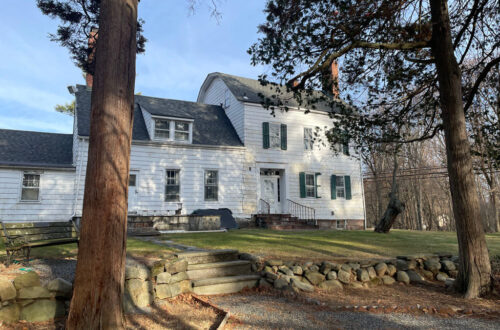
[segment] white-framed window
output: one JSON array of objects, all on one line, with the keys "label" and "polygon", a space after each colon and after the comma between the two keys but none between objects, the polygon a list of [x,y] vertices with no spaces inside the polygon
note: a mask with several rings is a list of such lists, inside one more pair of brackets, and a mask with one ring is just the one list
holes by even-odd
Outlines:
[{"label": "white-framed window", "polygon": [[218,199],[218,171],[216,170],[207,170],[205,171],[204,180],[204,195],[205,201],[217,201]]},{"label": "white-framed window", "polygon": [[180,170],[178,169],[167,169],[166,171],[165,194],[165,201],[169,202],[174,201],[179,201],[180,199]]},{"label": "white-framed window", "polygon": [[176,121],[175,124],[175,129],[174,140],[177,141],[188,141],[189,139],[189,123],[185,122],[180,122]]},{"label": "white-framed window", "polygon": [[230,89],[226,89],[225,91],[224,100],[224,108],[228,108],[230,105],[231,98],[231,94],[229,90]]},{"label": "white-framed window", "polygon": [[313,148],[314,141],[313,136],[313,129],[308,127],[305,127],[304,130],[304,149],[307,150],[312,150]]},{"label": "white-framed window", "polygon": [[136,187],[137,181],[137,176],[138,175],[130,173],[132,174],[129,174],[129,187]]},{"label": "white-framed window", "polygon": [[159,118],[154,118],[154,139],[159,140],[164,140],[182,142],[188,142],[192,141],[192,127],[193,123],[189,121],[184,121],[180,120]]},{"label": "white-framed window", "polygon": [[345,198],[345,181],[344,176],[341,176],[337,175],[336,178],[336,197],[339,198]]},{"label": "white-framed window", "polygon": [[154,135],[155,139],[170,139],[170,120],[160,119],[154,119],[155,124],[155,128]]},{"label": "white-framed window", "polygon": [[305,177],[305,183],[306,193],[306,197],[316,197],[316,193],[315,176],[314,174],[307,174],[306,172]]},{"label": "white-framed window", "polygon": [[41,174],[25,172],[24,171],[22,180],[21,197],[21,201],[40,201],[40,180]]},{"label": "white-framed window", "polygon": [[269,123],[269,136],[270,148],[275,149],[281,149],[281,125],[276,123]]}]

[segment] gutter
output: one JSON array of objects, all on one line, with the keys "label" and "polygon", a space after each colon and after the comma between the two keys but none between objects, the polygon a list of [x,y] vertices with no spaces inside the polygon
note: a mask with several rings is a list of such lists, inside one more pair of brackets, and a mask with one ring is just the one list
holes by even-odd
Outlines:
[{"label": "gutter", "polygon": [[362,191],[363,206],[364,220],[364,230],[368,229],[367,228],[366,210],[366,206],[364,190],[364,182],[362,170],[362,165],[361,154],[359,159],[360,161],[359,165],[360,169],[361,191]]}]

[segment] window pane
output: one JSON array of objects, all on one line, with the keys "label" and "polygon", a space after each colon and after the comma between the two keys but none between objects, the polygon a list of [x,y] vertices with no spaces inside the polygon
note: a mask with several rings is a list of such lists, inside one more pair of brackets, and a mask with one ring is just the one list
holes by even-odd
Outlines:
[{"label": "window pane", "polygon": [[336,189],[336,193],[337,197],[341,198],[345,198],[345,189],[342,185],[342,187],[337,187]]},{"label": "window pane", "polygon": [[188,132],[189,128],[189,124],[188,123],[180,122],[175,122],[175,130]]},{"label": "window pane", "polygon": [[210,185],[218,184],[217,183],[217,171],[206,171],[205,174],[205,184]]},{"label": "window pane", "polygon": [[189,133],[177,132],[176,130],[175,135],[175,140],[180,141],[187,141],[189,138]]},{"label": "window pane", "polygon": [[306,185],[310,185],[314,186],[314,175],[310,174],[306,174]]},{"label": "window pane", "polygon": [[217,194],[218,188],[217,186],[205,186],[205,200],[211,200],[216,201],[218,198]]},{"label": "window pane", "polygon": [[344,177],[342,176],[336,176],[336,186],[339,187],[339,186],[344,187]]},{"label": "window pane", "polygon": [[165,196],[165,201],[179,201],[180,199],[180,183],[179,170],[167,170],[166,173]]},{"label": "window pane", "polygon": [[169,130],[170,122],[167,120],[157,120],[159,119],[155,120],[155,128],[160,129],[164,129]]},{"label": "window pane", "polygon": [[307,186],[306,189],[306,196],[309,197],[315,197],[315,191],[314,187]]},{"label": "window pane", "polygon": [[155,130],[155,138],[168,139],[170,138],[170,135],[168,130]]},{"label": "window pane", "polygon": [[37,201],[39,197],[39,189],[37,188],[24,188],[22,189],[21,200],[26,201],[31,201],[29,200],[36,201]]},{"label": "window pane", "polygon": [[134,174],[130,174],[129,177],[129,186],[136,186],[136,175]]},{"label": "window pane", "polygon": [[35,188],[39,187],[40,175],[36,174],[24,174],[23,179],[23,187],[35,187]]}]

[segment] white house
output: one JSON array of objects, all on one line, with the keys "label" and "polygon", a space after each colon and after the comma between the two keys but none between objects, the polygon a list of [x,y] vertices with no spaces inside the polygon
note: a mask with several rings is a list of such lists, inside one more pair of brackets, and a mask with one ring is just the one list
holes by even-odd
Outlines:
[{"label": "white house", "polygon": [[[364,228],[364,203],[360,162],[353,149],[343,148],[342,152],[336,152],[316,141],[315,134],[321,134],[333,124],[328,112],[336,110],[320,104],[306,114],[293,100],[288,100],[288,112],[277,111],[274,115],[261,105],[263,98],[270,98],[274,91],[255,80],[218,73],[208,75],[200,89],[197,102],[189,102],[136,95],[129,181],[129,213],[143,215],[189,214],[197,209],[229,208],[236,218],[247,219],[260,212],[301,215],[304,211],[313,211],[314,218],[321,227],[344,228]],[[77,99],[73,135],[6,130],[0,130],[0,221],[46,221],[63,220],[81,216],[89,135],[91,90],[85,86],[78,85],[70,88]]]}]

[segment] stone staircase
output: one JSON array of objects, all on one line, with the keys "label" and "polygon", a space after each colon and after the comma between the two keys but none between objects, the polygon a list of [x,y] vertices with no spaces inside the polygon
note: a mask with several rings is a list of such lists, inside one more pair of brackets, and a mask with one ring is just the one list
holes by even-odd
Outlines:
[{"label": "stone staircase", "polygon": [[293,216],[290,214],[255,214],[254,217],[256,226],[258,227],[276,230],[281,230],[304,229],[316,229],[318,228],[314,223],[299,219],[298,217]]},{"label": "stone staircase", "polygon": [[194,251],[178,253],[178,258],[187,260],[188,264],[187,269],[187,275],[192,284],[192,290],[195,294],[202,295],[207,295],[233,293],[238,292],[244,289],[256,286],[260,278],[260,274],[252,273],[250,261],[237,259],[239,254],[237,250],[213,250],[209,251]]}]

